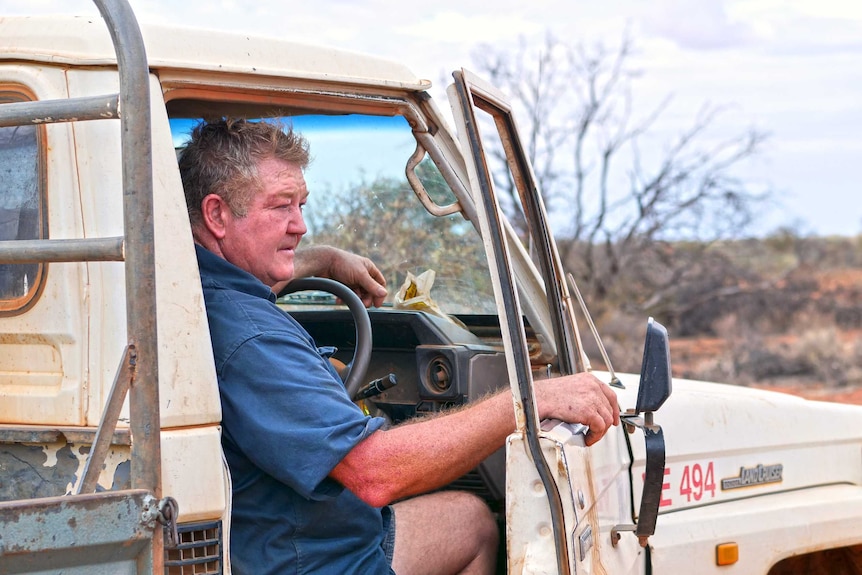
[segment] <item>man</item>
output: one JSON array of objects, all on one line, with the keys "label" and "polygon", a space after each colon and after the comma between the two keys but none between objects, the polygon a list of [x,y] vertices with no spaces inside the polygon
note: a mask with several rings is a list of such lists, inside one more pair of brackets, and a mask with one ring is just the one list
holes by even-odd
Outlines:
[{"label": "man", "polygon": [[[413,497],[443,486],[470,470],[502,445],[515,426],[511,397],[506,391],[458,411],[383,430],[383,419],[368,417],[350,401],[335,371],[307,333],[274,304],[273,289],[300,275],[326,275],[355,287],[367,304],[380,305],[386,293],[383,276],[369,260],[327,246],[296,252],[305,227],[301,210],[308,196],[302,171],[308,162],[307,143],[298,135],[275,124],[228,120],[197,126],[180,162],[204,290],[223,409],[223,445],[233,480],[231,559],[234,573],[364,573],[493,573],[498,540],[495,521],[482,501],[467,493],[441,492]],[[537,382],[536,391],[539,416],[589,424],[588,444],[595,443],[620,418],[614,392],[588,374]]]}]

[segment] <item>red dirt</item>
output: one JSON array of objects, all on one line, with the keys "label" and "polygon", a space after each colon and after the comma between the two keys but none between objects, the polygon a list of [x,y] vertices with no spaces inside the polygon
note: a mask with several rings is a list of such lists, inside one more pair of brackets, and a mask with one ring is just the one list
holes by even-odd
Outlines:
[{"label": "red dirt", "polygon": [[862,405],[862,387],[846,388],[807,387],[789,386],[753,386],[762,389],[781,392],[799,396],[807,399],[833,402],[849,404]]},{"label": "red dirt", "polygon": [[[697,373],[697,367],[703,363],[731,353],[728,343],[723,338],[711,337],[671,339],[671,354],[674,374],[680,376]],[[788,382],[771,382],[752,385],[754,387],[796,395],[808,399],[862,405],[862,386],[838,387],[809,382],[801,383],[788,378]],[[850,345],[862,338],[862,330],[843,330],[836,332],[836,342],[845,345]],[[777,345],[791,345],[798,335],[771,336],[770,341]]]}]

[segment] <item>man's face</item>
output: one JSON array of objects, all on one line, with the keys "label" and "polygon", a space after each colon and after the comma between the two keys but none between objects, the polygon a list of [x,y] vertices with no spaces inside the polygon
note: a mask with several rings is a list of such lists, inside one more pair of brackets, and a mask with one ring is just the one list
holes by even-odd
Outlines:
[{"label": "man's face", "polygon": [[228,261],[252,274],[265,284],[271,287],[279,282],[292,279],[294,272],[294,255],[301,238],[307,231],[302,212],[308,193],[301,168],[281,160],[270,158],[261,161],[258,165],[263,188],[251,199],[245,217],[238,217],[229,212],[225,216],[225,233],[220,246],[223,257]]}]

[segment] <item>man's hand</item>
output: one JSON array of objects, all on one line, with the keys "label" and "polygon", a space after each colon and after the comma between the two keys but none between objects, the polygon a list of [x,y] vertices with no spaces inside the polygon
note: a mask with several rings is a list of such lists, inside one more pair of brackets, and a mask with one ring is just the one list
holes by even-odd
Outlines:
[{"label": "man's hand", "polygon": [[360,298],[366,307],[382,305],[387,294],[385,278],[373,262],[368,258],[329,246],[313,246],[296,251],[294,264],[296,278],[313,276],[324,277],[338,281],[350,287]]},{"label": "man's hand", "polygon": [[616,395],[611,388],[589,373],[582,373],[535,382],[535,389],[538,411],[541,419],[552,418],[571,423],[582,423],[590,428],[585,440],[587,445],[592,445],[602,438],[611,425],[620,424],[619,409]]}]

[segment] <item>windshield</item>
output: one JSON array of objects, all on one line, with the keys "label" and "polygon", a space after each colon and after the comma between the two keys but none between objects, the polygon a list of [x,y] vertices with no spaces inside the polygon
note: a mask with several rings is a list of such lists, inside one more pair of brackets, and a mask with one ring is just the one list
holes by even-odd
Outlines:
[{"label": "windshield", "polygon": [[[279,118],[304,135],[310,143],[312,162],[304,173],[310,194],[304,213],[308,231],[302,245],[328,244],[368,257],[380,268],[386,278],[389,295],[384,305],[393,306],[407,277],[434,279],[428,296],[447,314],[496,314],[492,287],[481,239],[472,225],[459,213],[441,216],[432,215],[422,205],[406,176],[408,161],[417,149],[417,142],[406,119],[401,116],[348,115],[302,115]],[[412,170],[429,198],[438,206],[452,204],[456,198],[431,160],[425,155]],[[180,152],[198,118],[181,117],[170,119],[175,146]],[[285,302],[294,305],[334,306],[334,297],[294,293]]]}]

